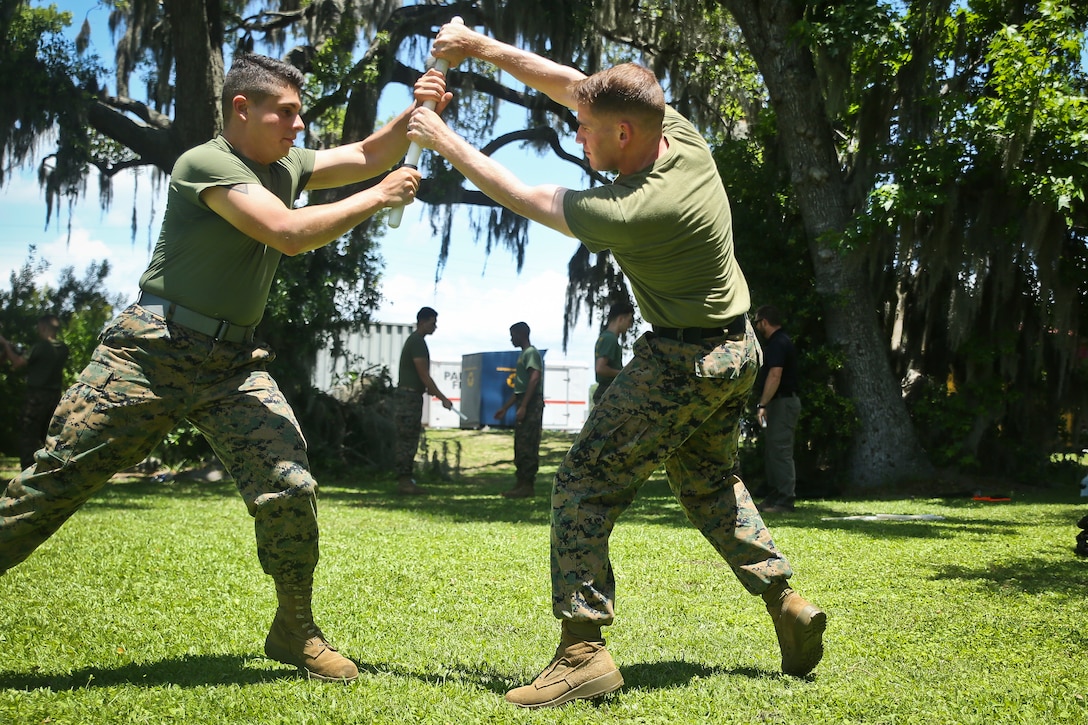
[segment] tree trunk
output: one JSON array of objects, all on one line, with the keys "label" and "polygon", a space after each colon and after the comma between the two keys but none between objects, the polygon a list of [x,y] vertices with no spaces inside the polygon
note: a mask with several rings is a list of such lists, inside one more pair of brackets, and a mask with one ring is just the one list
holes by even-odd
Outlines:
[{"label": "tree trunk", "polygon": [[802,4],[787,0],[718,0],[734,15],[764,79],[777,120],[778,140],[790,167],[791,181],[805,225],[814,266],[817,291],[823,301],[829,340],[845,350],[845,391],[853,399],[860,425],[852,446],[850,478],[855,485],[872,486],[932,473],[931,466],[919,445],[900,390],[894,379],[868,278],[835,244],[851,219],[851,205],[811,53],[791,36],[800,19]]},{"label": "tree trunk", "polygon": [[223,41],[223,27],[219,0],[164,0],[163,4],[169,25],[169,30],[174,53],[175,79],[173,134],[182,151],[207,141],[222,129],[223,120],[220,102],[224,78]]}]

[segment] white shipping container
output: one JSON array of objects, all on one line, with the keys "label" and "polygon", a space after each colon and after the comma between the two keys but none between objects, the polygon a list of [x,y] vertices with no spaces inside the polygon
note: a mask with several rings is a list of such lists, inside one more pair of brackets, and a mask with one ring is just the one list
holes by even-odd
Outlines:
[{"label": "white shipping container", "polygon": [[[461,362],[437,361],[432,359],[430,365],[431,376],[437,386],[450,400],[458,410],[461,406]],[[460,424],[460,418],[455,412],[445,409],[439,399],[428,394],[424,396],[423,424],[435,428],[457,428]]]},{"label": "white shipping container", "polygon": [[589,407],[589,366],[558,363],[549,365],[545,355],[544,387],[545,403],[543,415],[543,429],[576,431],[581,429],[588,416]]}]

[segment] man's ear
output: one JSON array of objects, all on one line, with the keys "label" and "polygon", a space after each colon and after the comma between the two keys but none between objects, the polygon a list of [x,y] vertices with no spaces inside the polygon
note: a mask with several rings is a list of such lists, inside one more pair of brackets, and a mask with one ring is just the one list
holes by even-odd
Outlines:
[{"label": "man's ear", "polygon": [[620,121],[618,124],[618,140],[622,148],[625,146],[633,139],[633,128],[631,123],[627,121]]},{"label": "man's ear", "polygon": [[243,95],[239,94],[234,96],[232,100],[232,107],[235,114],[245,120],[248,118],[248,99]]}]

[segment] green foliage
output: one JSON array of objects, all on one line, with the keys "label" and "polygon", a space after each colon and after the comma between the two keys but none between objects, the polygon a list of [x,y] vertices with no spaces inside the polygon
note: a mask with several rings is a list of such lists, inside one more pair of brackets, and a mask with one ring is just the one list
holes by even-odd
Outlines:
[{"label": "green foliage", "polygon": [[[753,310],[763,304],[775,304],[786,318],[785,327],[798,349],[802,407],[796,435],[795,456],[799,496],[806,497],[832,495],[841,491],[845,481],[842,475],[857,424],[851,401],[841,393],[841,377],[844,364],[842,353],[827,341],[820,301],[814,290],[814,276],[810,264],[798,264],[796,260],[806,260],[804,228],[790,196],[787,176],[779,158],[772,152],[775,147],[773,118],[766,113],[760,125],[750,128],[747,138],[723,138],[713,147],[716,163],[730,197],[736,253],[751,290]],[[752,413],[744,426],[755,445],[742,448],[742,468],[745,476],[762,476],[762,447],[758,445],[759,429]]]},{"label": "green foliage", "polygon": [[0,26],[6,41],[0,46],[0,72],[7,78],[6,102],[0,109],[0,183],[4,183],[6,170],[26,164],[41,135],[55,130],[57,134],[57,150],[38,168],[50,214],[63,200],[72,203],[83,191],[84,179],[90,158],[89,139],[81,86],[89,90],[95,87],[95,76],[101,69],[95,57],[77,54],[74,44],[62,38],[60,33],[71,21],[71,14],[58,12],[55,6],[33,8],[22,2],[15,2],[13,12],[4,14]]},{"label": "green foliage", "polygon": [[[105,279],[109,273],[109,264],[105,262],[90,265],[82,278],[77,278],[72,267],[61,268],[56,288],[38,287],[33,280],[49,267],[49,263],[37,257],[32,248],[30,256],[21,269],[10,276],[10,290],[0,290],[0,334],[22,348],[25,355],[39,339],[36,330],[37,320],[43,314],[56,314],[62,323],[59,338],[69,347],[69,356],[64,369],[65,386],[72,384],[89,361],[102,328],[112,317],[121,300],[105,291]],[[14,451],[17,444],[17,427],[25,392],[23,375],[7,373],[0,378],[0,451]]]},{"label": "green foliage", "polygon": [[172,430],[163,440],[158,443],[148,457],[156,468],[160,465],[174,471],[195,467],[201,463],[214,460],[214,454],[210,446],[198,429],[184,420]]},{"label": "green foliage", "polygon": [[370,367],[362,370],[349,370],[337,386],[341,393],[334,396],[310,386],[297,391],[291,402],[306,436],[311,465],[326,470],[340,472],[373,472],[390,470],[394,462],[396,435],[394,423],[395,389],[387,369]]},{"label": "green foliage", "polygon": [[[1087,77],[1084,66],[1088,14],[1073,4],[1003,0],[938,7],[924,1],[893,5],[862,1],[809,4],[797,35],[813,48],[825,98],[837,131],[851,199],[859,211],[842,241],[870,269],[897,378],[916,380],[918,395],[909,399],[917,430],[939,465],[1021,476],[1033,476],[1064,443],[1058,419],[1072,409],[1077,416],[1086,394],[1076,374],[1079,327],[1088,302],[1084,234],[1088,213],[1080,183],[1088,157]],[[959,392],[951,397],[939,393],[950,374]]]}]

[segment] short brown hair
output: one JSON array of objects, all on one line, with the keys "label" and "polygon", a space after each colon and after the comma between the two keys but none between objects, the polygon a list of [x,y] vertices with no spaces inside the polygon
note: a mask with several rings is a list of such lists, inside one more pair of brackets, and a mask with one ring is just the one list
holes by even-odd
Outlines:
[{"label": "short brown hair", "polygon": [[587,105],[594,112],[613,116],[630,117],[633,122],[646,128],[660,128],[664,115],[665,104],[663,91],[656,77],[648,68],[632,63],[625,63],[594,74],[574,84],[570,89],[575,103]]},{"label": "short brown hair", "polygon": [[292,65],[270,57],[251,53],[244,53],[235,57],[231,67],[224,80],[221,103],[225,121],[232,113],[233,98],[238,95],[242,95],[257,104],[268,97],[278,93],[285,87],[290,87],[300,92],[305,82],[302,72]]}]

